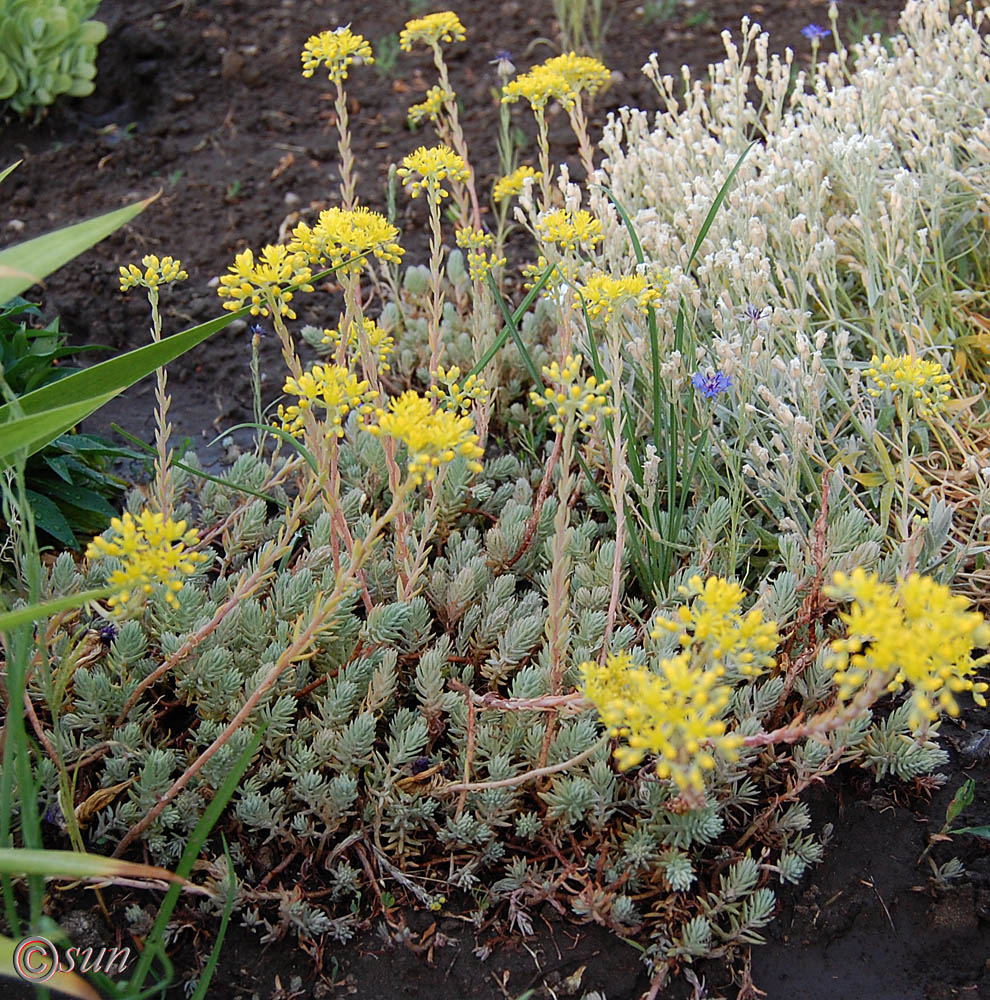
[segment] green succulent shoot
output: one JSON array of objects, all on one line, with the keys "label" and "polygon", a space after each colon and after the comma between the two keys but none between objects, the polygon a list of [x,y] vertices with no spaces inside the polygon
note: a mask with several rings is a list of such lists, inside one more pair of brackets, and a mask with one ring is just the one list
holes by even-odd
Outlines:
[{"label": "green succulent shoot", "polygon": [[99,6],[99,0],[0,0],[0,21],[4,26],[0,39],[0,100],[6,100],[14,111],[22,113],[33,107],[50,105],[61,93],[79,97],[93,93],[97,45],[106,37],[106,24],[90,19]]}]

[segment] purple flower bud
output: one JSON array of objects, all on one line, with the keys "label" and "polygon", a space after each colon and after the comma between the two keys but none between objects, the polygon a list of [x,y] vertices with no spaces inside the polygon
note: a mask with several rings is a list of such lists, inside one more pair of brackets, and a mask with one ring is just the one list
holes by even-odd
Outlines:
[{"label": "purple flower bud", "polygon": [[818,41],[831,35],[831,31],[815,23],[810,23],[801,30],[801,34],[806,38],[813,41]]}]

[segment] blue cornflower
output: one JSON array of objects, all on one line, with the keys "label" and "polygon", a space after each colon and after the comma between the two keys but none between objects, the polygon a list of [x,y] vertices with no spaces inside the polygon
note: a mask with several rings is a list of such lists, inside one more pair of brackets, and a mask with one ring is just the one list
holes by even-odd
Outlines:
[{"label": "blue cornflower", "polygon": [[765,311],[765,307],[759,307],[752,303],[748,303],[744,311],[744,317],[755,324],[762,319]]},{"label": "blue cornflower", "polygon": [[699,371],[692,376],[692,386],[707,398],[711,399],[730,389],[732,385],[732,381],[730,377],[719,371],[706,375]]},{"label": "blue cornflower", "polygon": [[815,23],[810,23],[801,30],[801,34],[808,39],[814,41],[818,41],[831,35],[831,31]]}]

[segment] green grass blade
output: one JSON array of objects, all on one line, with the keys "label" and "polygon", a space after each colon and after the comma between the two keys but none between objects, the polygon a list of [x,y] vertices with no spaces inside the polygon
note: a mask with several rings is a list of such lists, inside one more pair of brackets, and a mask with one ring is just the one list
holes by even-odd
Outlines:
[{"label": "green grass blade", "polygon": [[[241,484],[210,474],[181,462],[173,457],[171,465],[199,478],[213,482],[217,484],[258,498],[279,506],[284,506],[276,498]],[[152,455],[157,455],[156,449],[146,442],[124,430],[117,424],[111,422],[111,427],[115,432]]]},{"label": "green grass blade", "polygon": [[[556,266],[551,263],[528,293],[512,315],[516,325],[535,300],[537,296],[546,284],[554,270]],[[491,346],[486,351],[482,357],[467,374],[479,375],[502,347],[510,335],[510,327],[506,324]],[[501,300],[501,295],[496,293],[497,299]],[[536,382],[540,381],[537,376]]]},{"label": "green grass blade", "polygon": [[85,853],[49,849],[31,850],[4,847],[0,852],[0,872],[17,875],[33,875],[71,879],[120,877],[162,880],[183,886],[192,886],[187,880],[163,868]]},{"label": "green grass blade", "polygon": [[[184,878],[189,875],[211,831],[236,789],[254,754],[260,745],[268,723],[262,723],[229,772],[207,807],[191,835],[176,870],[176,875]],[[148,936],[144,950],[129,984],[130,992],[141,991],[155,956],[166,958],[162,942],[164,933],[179,898],[179,886],[173,885],[163,899],[154,925]]]},{"label": "green grass blade", "polygon": [[0,633],[23,625],[27,625],[61,611],[79,607],[92,600],[100,600],[110,595],[113,591],[107,588],[86,591],[31,605],[11,611],[0,612]]},{"label": "green grass blade", "polygon": [[225,855],[231,882],[227,900],[225,904],[218,933],[209,957],[200,975],[196,990],[189,1000],[206,1000],[209,986],[215,973],[221,951],[232,913],[235,898],[234,864],[225,838],[223,838]]},{"label": "green grass blade", "polygon": [[22,160],[18,160],[13,163],[9,166],[0,171],[0,183],[15,169],[19,166]]},{"label": "green grass blade", "polygon": [[687,270],[691,267],[720,209],[737,174],[750,150],[757,144],[754,139],[740,155],[718,192],[698,234],[688,261]]},{"label": "green grass blade", "polygon": [[[295,448],[306,461],[314,473],[318,474],[319,470],[315,459],[311,452],[298,440],[288,432],[281,428],[275,426],[253,422],[245,422],[234,426],[228,429],[208,443],[208,448],[235,430],[247,428],[258,429],[278,437]],[[224,485],[232,485],[225,482]]]},{"label": "green grass blade", "polygon": [[510,311],[506,302],[497,289],[493,276],[489,273],[487,277],[489,285],[492,291],[503,317],[505,325],[513,339],[533,380],[535,385],[541,384],[540,373],[526,347],[518,330],[516,317]]},{"label": "green grass blade", "polygon": [[124,208],[72,225],[0,251],[0,303],[4,303],[19,295],[80,254],[102,240],[136,216],[157,198],[158,194]]}]

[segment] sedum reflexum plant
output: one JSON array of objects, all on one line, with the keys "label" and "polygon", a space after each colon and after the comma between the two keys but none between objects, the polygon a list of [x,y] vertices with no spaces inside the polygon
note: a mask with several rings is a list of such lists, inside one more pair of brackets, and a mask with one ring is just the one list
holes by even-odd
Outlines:
[{"label": "sedum reflexum plant", "polygon": [[99,7],[99,0],[1,0],[0,5],[0,24],[4,25],[0,37],[0,101],[7,101],[15,112],[22,113],[51,104],[62,94],[79,97],[93,93],[97,45],[106,38],[106,25],[91,19]]},{"label": "sedum reflexum plant", "polygon": [[[575,184],[567,167],[507,175],[497,190],[534,243],[522,302],[506,302],[498,243],[472,220],[474,174],[458,145],[442,48],[465,33],[452,13],[411,21],[402,45],[427,44],[442,76],[435,124],[452,139],[410,156],[396,174],[429,204],[431,262],[399,272],[401,237],[385,217],[362,205],[335,206],[298,225],[286,243],[239,255],[217,288],[225,308],[267,316],[282,343],[286,400],[268,417],[278,448],[244,455],[220,477],[201,475],[195,455],[172,465],[172,522],[166,524],[135,489],[117,531],[94,541],[88,562],[60,555],[40,582],[47,602],[46,665],[27,680],[34,732],[108,795],[86,836],[119,856],[141,846],[156,864],[172,865],[238,758],[260,744],[232,801],[230,858],[240,919],[274,938],[347,938],[374,919],[402,935],[387,894],[435,911],[456,905],[481,924],[497,903],[510,928],[528,934],[541,903],[641,941],[656,996],[669,976],[698,958],[736,958],[773,918],[778,888],[796,882],[824,853],[803,793],[842,766],[904,781],[932,773],[947,759],[937,742],[940,716],[984,700],[987,624],[964,592],[978,592],[978,524],[990,487],[970,438],[986,413],[954,326],[986,291],[981,117],[966,110],[943,157],[928,160],[908,135],[879,134],[884,117],[844,93],[850,77],[882,103],[910,87],[922,126],[947,91],[961,96],[988,72],[977,16],[951,23],[940,5],[909,5],[891,55],[868,45],[839,55],[791,88],[789,68],[748,25],[764,106],[748,105],[744,59],[727,38],[728,59],[680,102],[666,79],[660,116],[625,110],[607,126],[600,151],[581,145],[587,179]],[[538,118],[553,99],[572,111],[605,80],[596,64],[562,56],[502,93],[527,99]],[[968,294],[942,280],[940,249],[923,241],[955,239],[948,215],[970,234]],[[340,316],[333,330],[303,324],[324,278],[339,285]],[[970,478],[964,501],[924,463],[931,441]],[[976,69],[948,60],[936,91],[918,65],[961,47]],[[84,600],[116,629],[100,644],[76,608]],[[58,768],[37,762],[42,798],[57,794]],[[174,736],[162,700],[186,709],[183,733]],[[157,557],[126,541],[141,530],[160,539]],[[941,219],[939,234],[917,235],[918,211]],[[133,581],[121,559],[131,550],[149,560]],[[345,38],[314,35],[328,59]],[[141,600],[106,600],[122,584]],[[903,492],[900,525],[890,514],[898,486]],[[438,209],[449,191],[455,229]],[[304,363],[300,336],[321,355]]]}]

